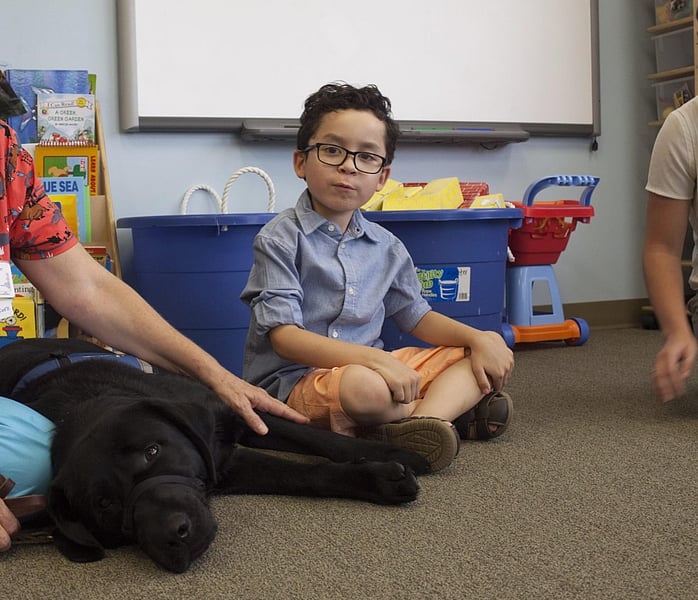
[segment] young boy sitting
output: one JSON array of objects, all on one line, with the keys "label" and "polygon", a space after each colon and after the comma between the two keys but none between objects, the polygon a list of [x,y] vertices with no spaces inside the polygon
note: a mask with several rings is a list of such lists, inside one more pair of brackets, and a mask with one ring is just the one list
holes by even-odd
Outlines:
[{"label": "young boy sitting", "polygon": [[[449,465],[459,451],[460,439],[488,439],[502,434],[512,415],[511,399],[502,390],[514,366],[513,354],[498,333],[477,330],[432,310],[422,295],[414,265],[403,243],[388,231],[363,217],[359,208],[384,185],[389,176],[399,130],[391,115],[391,102],[373,85],[358,89],[346,84],[327,84],[306,100],[293,158],[294,172],[308,184],[294,208],[283,211],[262,228],[254,240],[254,263],[241,297],[251,308],[251,321],[246,344],[243,378],[263,388],[309,418],[314,425],[345,434],[382,440],[414,450],[426,457],[435,472]],[[392,318],[400,329],[433,346],[428,348],[409,347],[384,352],[380,334],[385,318]]]}]

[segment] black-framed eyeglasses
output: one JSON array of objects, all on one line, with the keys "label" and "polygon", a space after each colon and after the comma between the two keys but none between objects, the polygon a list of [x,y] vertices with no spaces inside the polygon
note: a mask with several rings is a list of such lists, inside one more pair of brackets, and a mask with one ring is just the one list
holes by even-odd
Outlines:
[{"label": "black-framed eyeglasses", "polygon": [[333,166],[338,166],[343,164],[348,156],[352,156],[354,165],[357,170],[363,173],[370,174],[375,174],[380,172],[386,163],[386,158],[377,154],[363,151],[351,151],[341,146],[327,143],[315,143],[304,149],[303,152],[309,152],[314,149],[316,149],[318,160],[325,164]]}]

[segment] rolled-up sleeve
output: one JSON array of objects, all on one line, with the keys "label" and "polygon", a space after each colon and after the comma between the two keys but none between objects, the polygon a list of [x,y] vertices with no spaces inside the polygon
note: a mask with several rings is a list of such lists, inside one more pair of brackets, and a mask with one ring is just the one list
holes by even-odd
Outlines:
[{"label": "rolled-up sleeve", "polygon": [[302,328],[304,326],[302,313],[303,291],[300,284],[298,271],[295,265],[295,253],[282,243],[268,236],[260,234],[256,236],[253,246],[254,262],[246,285],[240,298],[251,307],[256,335],[264,335],[277,326],[291,324]]}]

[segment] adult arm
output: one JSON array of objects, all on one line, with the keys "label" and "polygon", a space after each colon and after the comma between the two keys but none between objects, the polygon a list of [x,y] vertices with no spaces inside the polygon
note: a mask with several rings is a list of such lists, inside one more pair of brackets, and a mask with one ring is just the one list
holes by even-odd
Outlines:
[{"label": "adult arm", "polygon": [[643,268],[650,300],[665,340],[656,358],[653,374],[653,384],[660,399],[665,402],[685,393],[687,380],[695,365],[698,345],[687,318],[684,297],[684,278],[681,265],[681,258],[685,233],[687,228],[690,202],[666,197],[650,192],[648,196],[646,227],[643,251]]},{"label": "adult arm", "polygon": [[240,415],[253,430],[261,434],[267,433],[267,428],[253,409],[266,412],[299,422],[306,422],[307,419],[272,397],[265,391],[242,380],[227,370],[210,355],[171,326],[134,290],[97,263],[79,244],[59,255],[39,260],[16,260],[17,265],[42,293],[46,300],[65,318],[104,343],[166,369],[190,375],[207,385]]}]

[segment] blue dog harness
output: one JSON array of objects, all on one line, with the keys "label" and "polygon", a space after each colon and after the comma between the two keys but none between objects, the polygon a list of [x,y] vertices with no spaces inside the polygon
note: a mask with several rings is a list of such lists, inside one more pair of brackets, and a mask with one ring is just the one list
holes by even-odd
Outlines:
[{"label": "blue dog harness", "polygon": [[76,353],[64,355],[56,355],[51,359],[34,367],[25,373],[13,389],[10,397],[14,397],[23,390],[32,381],[49,372],[69,365],[88,360],[115,360],[138,369],[143,372],[152,374],[156,371],[152,365],[132,355],[123,354],[105,353],[94,352],[92,353]]}]

